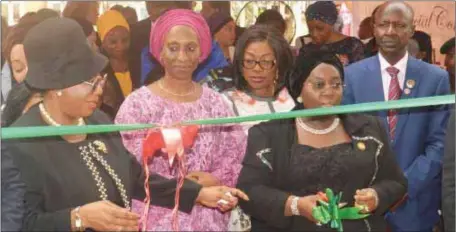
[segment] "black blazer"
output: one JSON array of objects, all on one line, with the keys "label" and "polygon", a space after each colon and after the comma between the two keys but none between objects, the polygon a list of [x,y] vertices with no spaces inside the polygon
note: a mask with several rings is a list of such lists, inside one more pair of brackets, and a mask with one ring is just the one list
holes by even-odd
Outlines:
[{"label": "black blazer", "polygon": [[[14,157],[26,185],[25,194],[25,209],[22,230],[49,231],[71,231],[70,212],[75,207],[100,200],[99,193],[89,170],[85,165],[77,150],[72,147],[60,137],[47,137],[43,138],[25,139],[8,142],[6,151]],[[106,145],[108,153],[104,157],[106,161],[115,171],[124,184],[128,197],[140,200],[145,198],[144,185],[144,177],[142,169],[136,158],[127,152],[122,143],[118,133],[108,133],[89,136],[88,140],[94,139],[103,141]],[[152,174],[149,181],[151,194],[151,204],[170,208],[174,207],[174,199],[176,183],[175,179],[168,180],[158,174]],[[202,186],[187,180],[181,190],[180,211],[190,212]],[[15,122],[12,127],[37,126],[45,125],[40,116],[39,108],[35,106]],[[101,124],[109,124],[109,119],[101,111],[97,111],[91,116],[86,119],[88,125]],[[108,190],[109,200],[114,199],[120,199],[120,195],[114,187],[112,179],[108,177],[103,180]],[[19,195],[13,202],[19,202],[23,200]],[[104,168],[99,168],[100,173],[105,173]],[[122,206],[120,201],[111,200]]]},{"label": "black blazer", "polygon": [[1,231],[21,231],[23,215],[24,211],[24,205],[22,200],[24,196],[25,188],[25,183],[21,179],[20,173],[18,168],[14,162],[13,163],[13,158],[11,153],[6,152],[5,146],[2,143],[1,152],[1,192],[2,190],[1,199]]},{"label": "black blazer", "polygon": [[[250,199],[249,202],[240,201],[241,208],[252,217],[252,231],[285,231],[294,230],[301,231],[306,230],[311,231],[324,230],[324,227],[318,227],[305,218],[296,216],[290,217],[284,216],[285,204],[287,199],[292,193],[293,186],[287,185],[287,171],[289,166],[291,146],[297,141],[294,119],[284,119],[286,120],[269,121],[252,127],[249,131],[247,151],[243,162],[243,166],[238,180],[237,187],[246,192]],[[353,137],[365,138],[366,150],[362,151],[354,149],[354,156],[363,158],[358,158],[365,168],[352,171],[360,173],[348,184],[354,190],[369,187],[375,188],[379,197],[379,205],[374,215],[368,218],[368,222],[360,220],[355,221],[351,230],[348,224],[353,222],[344,221],[344,228],[348,231],[360,230],[366,231],[366,223],[370,224],[372,231],[384,230],[386,226],[383,215],[392,205],[406,194],[407,183],[402,171],[396,162],[394,154],[389,145],[387,134],[377,119],[371,116],[359,115],[341,115],[341,120],[347,133],[353,138],[352,144],[356,148],[357,139]],[[264,156],[271,165],[272,171],[256,156],[260,152],[268,152]],[[377,139],[383,144],[377,162],[375,157],[380,144],[369,136]],[[343,200],[352,205],[354,196],[348,196],[344,193]],[[368,186],[374,175],[376,176],[372,186]],[[376,167],[379,171],[375,174]],[[270,148],[269,152],[264,150]]]}]

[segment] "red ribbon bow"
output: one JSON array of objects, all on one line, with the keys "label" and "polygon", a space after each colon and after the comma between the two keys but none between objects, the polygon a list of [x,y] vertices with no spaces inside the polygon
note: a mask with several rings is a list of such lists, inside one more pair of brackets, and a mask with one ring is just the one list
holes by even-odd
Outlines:
[{"label": "red ribbon bow", "polygon": [[173,210],[173,228],[175,231],[179,231],[179,226],[177,218],[179,205],[180,189],[183,185],[186,173],[184,151],[184,149],[192,147],[198,133],[199,127],[196,125],[191,125],[178,128],[172,127],[165,127],[158,129],[153,129],[149,131],[146,137],[143,141],[142,148],[143,148],[142,153],[143,163],[145,174],[145,182],[144,182],[146,197],[144,200],[145,206],[142,217],[142,231],[147,231],[146,225],[150,203],[149,180],[149,170],[147,165],[149,158],[153,158],[159,150],[164,150],[168,155],[170,166],[172,166],[177,154],[179,167],[179,173],[175,199],[175,206]]}]

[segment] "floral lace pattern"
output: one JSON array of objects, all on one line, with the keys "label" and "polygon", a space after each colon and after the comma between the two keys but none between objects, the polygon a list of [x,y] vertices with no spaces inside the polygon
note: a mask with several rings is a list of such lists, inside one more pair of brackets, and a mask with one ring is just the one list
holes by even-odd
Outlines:
[{"label": "floral lace pattern", "polygon": [[[233,116],[233,112],[223,99],[221,95],[203,86],[203,93],[198,101],[187,103],[179,103],[165,99],[152,93],[147,87],[142,87],[128,96],[121,107],[115,120],[116,124],[147,123],[169,124],[182,121],[206,118],[212,118]],[[224,126],[202,126],[192,149],[186,151],[186,157],[188,171],[201,171],[210,173],[220,180],[223,185],[235,186],[239,174],[246,146],[246,137],[239,125],[226,125]],[[230,214],[222,214],[216,209],[210,209],[195,205],[191,214],[179,212],[179,222],[181,231],[226,231]],[[149,209],[149,216],[147,224],[149,230],[160,231],[172,231],[172,210],[154,206]],[[141,161],[141,147],[142,141],[148,130],[139,130],[121,133],[125,147]],[[177,176],[176,170],[169,167],[167,160],[164,156],[157,156],[147,164],[151,172],[155,172],[168,178],[173,178]],[[133,210],[141,214],[144,204],[137,201],[133,201]]]}]

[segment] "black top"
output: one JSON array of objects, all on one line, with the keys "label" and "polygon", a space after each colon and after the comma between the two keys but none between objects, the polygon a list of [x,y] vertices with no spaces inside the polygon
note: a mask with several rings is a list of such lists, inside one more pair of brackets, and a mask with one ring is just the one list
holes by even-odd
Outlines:
[{"label": "black top", "polygon": [[308,43],[302,46],[299,52],[311,52],[323,50],[334,53],[334,54],[338,55],[344,65],[348,65],[363,59],[365,54],[364,53],[364,46],[362,42],[358,39],[354,37],[346,37],[346,38],[336,42],[328,44],[321,45],[317,45],[312,43]]},{"label": "black top", "polygon": [[[59,137],[49,137],[8,141],[6,150],[12,154],[21,172],[23,180],[26,184],[25,201],[25,213],[22,230],[55,231],[71,231],[70,212],[74,207],[101,200],[101,192],[92,172],[88,167],[80,149],[90,143],[113,170],[123,184],[127,203],[131,203],[131,198],[143,200],[145,196],[144,189],[144,176],[141,166],[133,156],[129,154],[123,146],[118,133],[107,133],[88,136],[87,140],[72,145]],[[167,179],[153,173],[149,179],[152,204],[170,208],[174,207],[174,198],[176,181]],[[121,188],[117,187],[112,176],[102,164],[95,159],[91,159],[99,174],[106,189],[107,198],[120,206],[124,207],[123,199],[120,194]],[[201,187],[193,182],[186,181],[181,191],[180,209],[185,212],[190,212]],[[46,126],[40,115],[39,108],[36,106],[31,109],[16,122],[12,127],[35,126]],[[100,124],[110,124],[109,118],[104,114],[97,110],[92,116],[86,119],[87,125]],[[101,141],[106,148],[101,149],[98,145]]]},{"label": "black top", "polygon": [[[319,149],[298,144],[294,120],[290,119],[266,122],[253,127],[249,131],[247,152],[243,162],[243,167],[238,182],[238,187],[246,192],[250,199],[250,202],[241,202],[242,209],[251,216],[252,226],[252,231],[334,231],[326,226],[318,227],[304,217],[297,216],[289,217],[284,216],[286,199],[291,195],[303,196],[323,191],[327,188],[332,188],[335,193],[343,192],[342,202],[347,202],[349,207],[354,205],[353,197],[357,189],[372,187],[377,191],[379,198],[379,205],[374,214],[364,220],[343,221],[344,231],[385,231],[386,223],[383,218],[383,214],[397,201],[405,195],[407,183],[403,174],[388,143],[388,136],[378,120],[371,116],[359,115],[340,116],[345,129],[352,139],[352,143],[345,143]],[[365,146],[365,150],[360,150],[357,145],[362,142]]]},{"label": "black top", "polygon": [[445,226],[445,231],[456,231],[455,224],[455,218],[456,220],[455,211],[455,154],[456,156],[455,147],[455,113],[454,110],[449,120],[445,144],[445,150],[443,160],[442,190],[442,208]]}]

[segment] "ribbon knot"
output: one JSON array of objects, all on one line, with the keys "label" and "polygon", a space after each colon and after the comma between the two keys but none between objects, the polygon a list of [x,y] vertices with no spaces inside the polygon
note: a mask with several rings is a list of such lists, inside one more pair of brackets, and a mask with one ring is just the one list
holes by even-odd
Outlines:
[{"label": "ribbon knot", "polygon": [[342,220],[355,220],[365,218],[371,214],[361,214],[360,211],[361,209],[357,207],[349,207],[343,208],[344,203],[340,203],[342,192],[341,192],[335,196],[331,189],[327,188],[324,195],[323,193],[318,194],[323,196],[317,201],[320,205],[313,208],[312,213],[313,217],[321,224],[326,224],[330,223],[330,227],[340,232],[343,232]]}]

